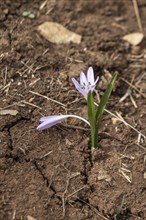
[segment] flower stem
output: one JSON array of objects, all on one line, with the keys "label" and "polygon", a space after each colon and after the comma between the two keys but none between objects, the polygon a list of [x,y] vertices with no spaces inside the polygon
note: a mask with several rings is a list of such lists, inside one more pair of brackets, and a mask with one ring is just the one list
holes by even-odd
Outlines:
[{"label": "flower stem", "polygon": [[70,117],[79,119],[83,121],[90,126],[90,123],[85,119],[79,116],[75,115],[64,115],[68,117],[65,118],[69,118]]},{"label": "flower stem", "polygon": [[94,149],[98,147],[98,142],[97,133],[97,129],[96,128],[92,128],[91,126],[91,143],[92,149]]}]

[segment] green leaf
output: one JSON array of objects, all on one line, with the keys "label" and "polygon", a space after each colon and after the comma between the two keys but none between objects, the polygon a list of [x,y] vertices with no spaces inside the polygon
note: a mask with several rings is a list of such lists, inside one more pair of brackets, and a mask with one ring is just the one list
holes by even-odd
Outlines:
[{"label": "green leaf", "polygon": [[102,116],[106,105],[110,96],[115,82],[117,77],[118,73],[114,73],[112,78],[108,85],[106,90],[103,95],[100,102],[98,109],[97,109],[95,118],[97,123],[97,130],[98,130],[101,119]]},{"label": "green leaf", "polygon": [[88,93],[87,99],[88,113],[88,119],[90,123],[91,131],[91,139],[92,147],[93,149],[97,147],[97,136],[96,121],[95,119],[96,113],[94,102],[94,99],[92,94],[91,91]]},{"label": "green leaf", "polygon": [[25,11],[21,14],[25,17],[29,17],[30,19],[34,19],[35,18],[35,14],[34,14],[29,11]]},{"label": "green leaf", "polygon": [[35,18],[35,14],[32,13],[27,16],[31,19],[34,19]]},{"label": "green leaf", "polygon": [[88,113],[88,117],[91,127],[94,126],[95,126],[96,121],[95,120],[95,112],[96,114],[95,109],[93,96],[91,92],[91,90],[88,94],[87,99]]},{"label": "green leaf", "polygon": [[25,17],[27,17],[32,13],[29,11],[25,11],[21,14]]}]

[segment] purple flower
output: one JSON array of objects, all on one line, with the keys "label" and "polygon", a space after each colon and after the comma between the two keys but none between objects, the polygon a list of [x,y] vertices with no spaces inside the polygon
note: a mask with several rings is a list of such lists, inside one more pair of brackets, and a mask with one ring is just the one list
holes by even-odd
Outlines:
[{"label": "purple flower", "polygon": [[37,127],[37,130],[40,131],[51,127],[57,124],[62,122],[64,120],[70,117],[78,118],[78,119],[82,120],[89,125],[90,125],[88,121],[85,119],[79,116],[75,115],[61,115],[57,116],[52,116],[42,117],[40,120],[41,124]]},{"label": "purple flower", "polygon": [[61,123],[64,118],[63,116],[48,116],[46,117],[42,117],[40,120],[41,124],[37,127],[37,130],[41,131],[42,130],[47,129],[45,128],[49,128],[59,123]]},{"label": "purple flower", "polygon": [[76,88],[83,96],[87,97],[87,96],[90,90],[91,92],[95,89],[96,85],[97,81],[98,83],[99,77],[96,78],[96,80],[94,80],[94,74],[92,66],[91,68],[90,66],[87,72],[87,78],[83,72],[80,73],[80,85],[78,82],[75,78],[72,78],[72,81]]}]

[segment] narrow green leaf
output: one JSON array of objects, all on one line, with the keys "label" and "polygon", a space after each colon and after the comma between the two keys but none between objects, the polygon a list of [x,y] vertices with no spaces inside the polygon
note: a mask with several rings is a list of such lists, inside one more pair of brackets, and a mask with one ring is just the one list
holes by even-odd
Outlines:
[{"label": "narrow green leaf", "polygon": [[91,126],[94,126],[95,122],[95,109],[93,96],[91,92],[91,90],[88,94],[87,99],[88,113],[88,118]]},{"label": "narrow green leaf", "polygon": [[95,148],[96,148],[98,143],[97,142],[97,136],[96,121],[95,119],[96,113],[94,102],[94,99],[92,94],[91,91],[88,93],[87,99],[88,113],[88,119],[90,123],[91,131],[91,141],[93,150]]},{"label": "narrow green leaf", "polygon": [[98,109],[97,109],[95,118],[97,123],[97,127],[99,127],[99,124],[101,120],[101,118],[103,114],[104,110],[109,98],[113,88],[115,82],[117,77],[118,73],[114,73],[112,78],[108,85],[106,90],[103,95],[100,102]]}]

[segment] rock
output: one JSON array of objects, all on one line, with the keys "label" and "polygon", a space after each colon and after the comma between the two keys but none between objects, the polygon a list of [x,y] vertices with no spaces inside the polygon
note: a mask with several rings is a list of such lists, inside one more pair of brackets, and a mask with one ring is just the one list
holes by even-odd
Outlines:
[{"label": "rock", "polygon": [[132,33],[124,36],[123,39],[124,40],[131,44],[135,46],[141,43],[144,37],[145,36],[141,33],[137,32],[133,33]]},{"label": "rock", "polygon": [[81,42],[81,36],[71,31],[70,31],[64,27],[60,24],[53,22],[45,22],[38,27],[38,31],[44,38],[53,43],[62,44],[66,44],[72,42],[78,44]]},{"label": "rock", "polygon": [[0,110],[0,115],[13,115],[14,116],[18,114],[18,111],[17,110],[9,109],[3,109],[5,110]]},{"label": "rock", "polygon": [[28,215],[27,218],[27,220],[36,220],[38,219],[31,217],[33,216]]},{"label": "rock", "polygon": [[111,177],[108,173],[107,175],[107,171],[103,170],[99,170],[99,172],[97,178],[100,182],[100,180],[106,180],[104,181],[110,182],[111,181]]}]

